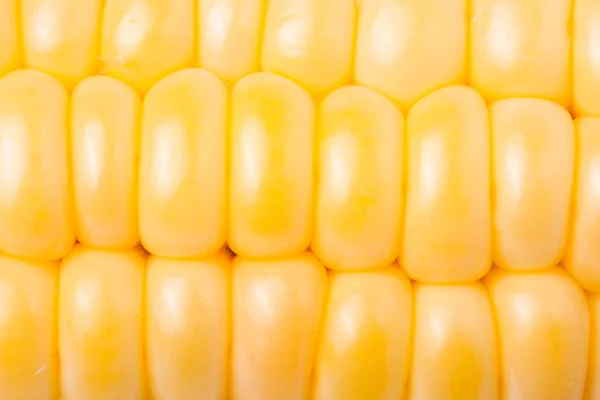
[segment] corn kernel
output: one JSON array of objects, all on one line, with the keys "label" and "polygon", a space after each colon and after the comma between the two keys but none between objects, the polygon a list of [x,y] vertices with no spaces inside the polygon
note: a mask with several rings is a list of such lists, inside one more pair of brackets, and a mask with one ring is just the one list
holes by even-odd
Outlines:
[{"label": "corn kernel", "polygon": [[577,158],[575,168],[575,185],[573,193],[573,203],[570,216],[571,227],[563,265],[585,290],[600,293],[600,153],[600,118],[588,117],[576,119],[575,124],[576,133],[575,140]]},{"label": "corn kernel", "polygon": [[260,69],[260,55],[261,33],[264,28],[264,19],[267,6],[267,0],[201,0],[197,6],[198,18],[197,28],[198,32],[198,40],[197,49],[199,66],[219,75],[228,85],[232,86],[244,76]]},{"label": "corn kernel", "polygon": [[420,100],[410,111],[407,118],[408,154],[408,167],[406,211],[400,264],[414,280],[429,283],[453,283],[477,280],[489,270],[491,262],[491,216],[489,200],[489,167],[490,159],[488,114],[484,101],[475,90],[464,86],[453,86],[438,90]]},{"label": "corn kernel", "polygon": [[461,84],[466,81],[467,47],[467,0],[364,0],[359,10],[358,32],[356,41],[355,70],[354,74],[356,82],[379,91],[391,97],[405,111],[421,98],[432,91],[448,85]]},{"label": "corn kernel", "polygon": [[295,256],[273,260],[254,260],[236,256],[233,263],[233,315],[232,362],[231,374],[233,399],[260,400],[301,400],[308,397],[311,373],[325,293],[326,271],[317,259],[307,252]]},{"label": "corn kernel", "polygon": [[533,399],[556,400],[582,400],[588,354],[589,319],[585,295],[562,268],[552,268],[530,273],[516,273],[495,269],[486,276],[485,283],[489,291],[498,329],[500,356],[500,398],[508,400]]},{"label": "corn kernel", "polygon": [[402,199],[404,128],[404,117],[389,99],[369,89],[358,86],[347,86],[332,93],[324,99],[319,110],[317,171],[316,184],[316,211],[314,237],[311,249],[327,267],[335,269],[353,269],[385,267],[394,261],[398,253]]},{"label": "corn kernel", "polygon": [[354,37],[355,0],[270,0],[266,18],[261,63],[262,69],[278,73],[295,80],[316,96],[322,96],[350,80]]},{"label": "corn kernel", "polygon": [[20,66],[21,58],[18,37],[16,6],[17,0],[0,0],[0,77]]},{"label": "corn kernel", "polygon": [[323,328],[321,332],[314,373],[313,396],[315,400],[342,399],[346,400],[385,399],[395,400],[404,398],[410,355],[412,315],[412,288],[409,280],[396,264],[387,268],[366,272],[334,272],[329,274],[328,298]]},{"label": "corn kernel", "polygon": [[498,399],[497,362],[496,344],[492,312],[487,294],[482,284],[478,282],[469,284],[450,286],[415,284],[415,318],[413,356],[408,399],[415,400],[430,400]]},{"label": "corn kernel", "polygon": [[104,73],[122,80],[134,87],[138,92],[145,93],[160,79],[173,72],[192,65],[194,58],[194,0],[105,0],[101,38],[101,58]]},{"label": "corn kernel", "polygon": [[148,251],[156,255],[170,257],[189,257],[210,254],[224,246],[226,239],[226,196],[225,155],[228,95],[225,84],[212,74],[202,69],[185,69],[170,75],[153,87],[144,100],[142,130],[139,193],[139,217],[141,241]]},{"label": "corn kernel", "polygon": [[62,261],[60,279],[59,322],[61,370],[61,400],[143,399],[145,394],[143,348],[143,293],[145,260],[139,250],[112,252],[90,249],[78,244],[71,253]]},{"label": "corn kernel", "polygon": [[228,367],[228,361],[230,313],[230,291],[229,286],[231,257],[228,253],[222,252],[208,258],[177,260],[151,256],[148,261],[146,298],[147,318],[146,333],[147,363],[150,397],[156,399],[166,399],[189,400],[201,398],[212,399],[225,399]]},{"label": "corn kernel", "polygon": [[584,399],[589,400],[596,400],[600,399],[600,295],[596,294],[588,293],[587,297],[590,317],[590,335],[589,352],[586,384],[584,396]]},{"label": "corn kernel", "polygon": [[591,115],[600,117],[600,82],[600,76],[597,72],[600,68],[600,18],[600,4],[595,0],[573,0],[572,54],[571,61],[573,70],[572,74],[573,82],[573,110],[576,115]]},{"label": "corn kernel", "polygon": [[544,98],[565,106],[570,103],[570,17],[571,0],[472,0],[471,5],[470,44],[471,42],[469,84],[477,90],[488,100],[495,100],[508,97],[518,97],[527,96]]},{"label": "corn kernel", "polygon": [[313,166],[314,104],[307,92],[293,82],[268,72],[261,72],[244,77],[235,87],[232,96],[232,119],[230,153],[229,246],[236,254],[255,257],[280,256],[298,253],[306,249],[310,243],[313,193]]},{"label": "corn kernel", "polygon": [[515,98],[497,101],[490,108],[492,130],[493,164],[493,259],[495,264],[501,268],[518,271],[530,271],[554,266],[561,260],[565,245],[571,193],[574,158],[574,130],[571,118],[566,110],[554,103],[540,99],[522,99]]},{"label": "corn kernel", "polygon": [[67,88],[72,88],[82,79],[95,73],[97,68],[98,55],[97,48],[102,0],[20,0],[21,24],[25,66],[43,71],[56,76]]},{"label": "corn kernel", "polygon": [[134,90],[120,81],[108,77],[98,76],[83,80],[75,89],[71,98],[71,150],[75,208],[75,225],[77,238],[81,243],[98,248],[113,249],[125,249],[133,247],[138,244],[137,194],[137,163],[139,148],[139,132],[140,100]]},{"label": "corn kernel", "polygon": [[0,400],[33,399],[58,399],[58,335],[56,322],[57,314],[58,262],[29,262],[2,255],[0,259]]},{"label": "corn kernel", "polygon": [[31,70],[19,70],[11,73],[0,80],[0,188],[0,249],[11,255],[28,259],[55,260],[64,256],[71,248],[75,240],[67,165],[67,94],[56,79],[44,73]]}]

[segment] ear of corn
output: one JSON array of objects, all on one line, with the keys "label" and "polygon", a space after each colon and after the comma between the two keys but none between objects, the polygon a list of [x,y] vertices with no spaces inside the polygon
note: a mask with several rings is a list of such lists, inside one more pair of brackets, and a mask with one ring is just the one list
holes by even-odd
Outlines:
[{"label": "ear of corn", "polygon": [[600,400],[600,144],[599,3],[591,0],[0,0],[0,400],[370,400]]}]

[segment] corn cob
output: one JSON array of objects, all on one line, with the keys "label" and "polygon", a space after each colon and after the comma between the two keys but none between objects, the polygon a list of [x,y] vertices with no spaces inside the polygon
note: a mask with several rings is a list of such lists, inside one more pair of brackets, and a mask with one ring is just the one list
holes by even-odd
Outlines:
[{"label": "corn cob", "polygon": [[600,399],[600,218],[600,109],[597,26],[600,4],[592,0],[65,0],[0,0],[0,400],[274,399],[551,400]]}]

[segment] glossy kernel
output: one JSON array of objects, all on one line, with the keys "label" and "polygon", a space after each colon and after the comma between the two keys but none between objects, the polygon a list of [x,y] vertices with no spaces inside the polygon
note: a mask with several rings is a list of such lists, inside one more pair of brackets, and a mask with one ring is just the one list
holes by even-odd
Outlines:
[{"label": "glossy kernel", "polygon": [[145,261],[139,250],[113,252],[90,249],[78,244],[71,253],[62,261],[60,279],[59,320],[62,400],[101,400],[112,399],[139,400],[145,398],[145,387],[143,349],[143,304]]},{"label": "glossy kernel", "polygon": [[600,293],[600,118],[584,117],[575,120],[575,152],[577,156],[575,167],[575,180],[570,217],[570,230],[563,265],[584,289],[596,293]]},{"label": "glossy kernel", "polygon": [[486,100],[494,100],[510,97],[537,97],[553,101],[566,107],[570,102],[570,46],[571,0],[471,0],[470,44],[470,69],[469,84],[481,93]]},{"label": "glossy kernel", "polygon": [[197,27],[198,32],[197,57],[199,66],[213,72],[224,80],[228,85],[232,86],[240,79],[247,75],[260,69],[260,52],[262,35],[267,4],[267,0],[201,0],[197,7],[198,22]]},{"label": "glossy kernel", "polygon": [[190,259],[169,259],[152,256],[148,259],[146,296],[147,322],[145,330],[149,387],[151,399],[161,399],[193,400],[199,397],[209,399],[227,399],[228,361],[230,338],[230,279],[231,257],[227,252],[221,252],[209,257]]},{"label": "glossy kernel", "polygon": [[446,286],[415,284],[415,317],[413,355],[408,398],[412,400],[431,400],[498,399],[498,386],[497,353],[493,317],[488,297],[484,287],[480,282],[470,284]]},{"label": "glossy kernel", "polygon": [[589,400],[596,400],[600,399],[600,295],[591,293],[588,293],[587,297],[590,317],[590,334],[589,353],[587,369],[587,375],[584,399]]},{"label": "glossy kernel", "polygon": [[226,180],[225,169],[228,99],[228,95],[225,84],[212,74],[202,69],[185,69],[169,75],[151,89],[144,101],[142,128],[139,193],[139,217],[141,242],[151,254],[168,257],[190,257],[210,254],[224,246],[226,239]]},{"label": "glossy kernel", "polygon": [[518,271],[538,270],[556,265],[562,257],[566,241],[574,161],[574,130],[571,118],[566,110],[554,103],[540,99],[514,99],[499,100],[490,107],[493,154],[493,259],[495,264],[501,268]]},{"label": "glossy kernel", "polygon": [[320,337],[313,378],[313,399],[318,400],[342,399],[349,400],[380,399],[396,400],[405,398],[406,383],[409,373],[409,363],[412,339],[412,314],[413,304],[411,283],[397,265],[385,268],[366,272],[333,272],[329,274],[328,298],[323,326]]},{"label": "glossy kernel", "polygon": [[58,262],[27,262],[1,254],[0,259],[0,399],[6,400],[19,399],[42,399],[55,400],[59,399],[58,386],[58,345],[57,318]]},{"label": "glossy kernel", "polygon": [[82,79],[97,72],[98,52],[97,48],[102,8],[102,0],[19,0],[20,6],[21,24],[25,66],[43,71],[56,76],[67,88],[71,89]]},{"label": "glossy kernel", "polygon": [[310,391],[310,380],[324,300],[327,279],[325,269],[315,257],[307,252],[295,256],[273,260],[254,260],[237,256],[233,263],[233,322],[231,384],[232,389],[231,398],[251,400],[302,400],[308,398]]},{"label": "glossy kernel", "polygon": [[313,94],[320,97],[347,82],[351,74],[355,17],[355,0],[270,0],[266,17],[261,61],[262,69],[281,74],[298,82]]},{"label": "glossy kernel", "polygon": [[348,86],[333,92],[324,99],[320,106],[317,139],[318,143],[315,228],[312,249],[328,268],[344,270],[385,267],[394,261],[398,253],[403,192],[404,146],[404,117],[394,104],[384,96],[364,87]]},{"label": "glossy kernel", "polygon": [[137,165],[139,149],[139,120],[141,112],[141,102],[136,92],[124,83],[109,77],[98,76],[84,80],[75,89],[71,97],[71,146],[72,170],[74,185],[75,221],[77,238],[81,243],[99,248],[114,249],[125,249],[133,247],[139,243],[137,209]]},{"label": "glossy kernel", "polygon": [[583,395],[588,355],[589,325],[588,309],[584,293],[567,273],[559,267],[545,270],[531,273],[517,273],[494,269],[485,279],[495,314],[499,340],[500,362],[500,398],[508,400],[534,399],[557,400],[581,400]]},{"label": "glossy kernel", "polygon": [[600,4],[595,0],[573,0],[572,40],[572,54],[571,58],[573,86],[573,112],[579,116],[593,116],[600,117],[600,82],[600,47]]},{"label": "glossy kernel", "polygon": [[16,6],[17,0],[0,0],[0,78],[7,73],[19,67],[21,60],[21,53],[18,38]]},{"label": "glossy kernel", "polygon": [[400,264],[414,280],[427,283],[454,283],[478,280],[489,270],[491,263],[491,225],[489,173],[490,156],[488,114],[485,103],[476,91],[465,86],[453,86],[436,91],[420,100],[410,111],[407,118],[407,146],[408,168],[406,210]]},{"label": "glossy kernel", "polygon": [[463,0],[363,0],[359,12],[354,76],[357,83],[379,91],[391,97],[403,110],[407,110],[419,99],[432,91],[448,85],[465,83],[467,75],[467,2]]},{"label": "glossy kernel", "polygon": [[100,55],[102,62],[102,73],[123,80],[141,93],[145,93],[158,81],[170,73],[192,66],[194,58],[194,0],[105,0],[101,37]]},{"label": "glossy kernel", "polygon": [[232,111],[230,143],[229,246],[237,254],[256,257],[271,257],[295,254],[306,249],[310,243],[312,226],[313,178],[314,104],[308,93],[292,81],[268,72],[261,72],[244,77],[235,87],[232,96]]},{"label": "glossy kernel", "polygon": [[31,70],[19,70],[11,73],[0,80],[0,188],[0,249],[6,253],[22,258],[42,260],[56,260],[63,257],[72,247],[75,239],[67,158],[67,93],[56,79],[44,73]]}]

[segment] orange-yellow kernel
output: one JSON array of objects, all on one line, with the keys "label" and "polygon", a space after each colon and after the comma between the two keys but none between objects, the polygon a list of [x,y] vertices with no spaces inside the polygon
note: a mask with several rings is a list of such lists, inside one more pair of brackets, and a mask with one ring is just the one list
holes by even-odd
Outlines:
[{"label": "orange-yellow kernel", "polygon": [[209,399],[226,399],[229,368],[230,324],[230,279],[231,255],[226,252],[221,252],[209,257],[189,259],[171,259],[152,256],[148,259],[146,297],[147,322],[145,330],[146,346],[146,360],[150,398],[157,399],[193,400],[199,397]]},{"label": "orange-yellow kernel", "polygon": [[61,400],[144,399],[146,390],[143,351],[143,334],[144,314],[143,309],[145,262],[143,254],[138,249],[116,252],[96,250],[77,245],[69,255],[62,260],[60,280],[59,320],[61,375]]},{"label": "orange-yellow kernel", "polygon": [[139,179],[139,219],[141,240],[146,250],[155,255],[170,257],[190,257],[211,254],[224,246],[226,239],[226,155],[228,95],[225,85],[214,75],[202,69],[185,69],[169,75],[151,89],[145,98],[142,125]]},{"label": "orange-yellow kernel", "polygon": [[281,74],[298,82],[313,94],[320,97],[349,81],[351,73],[356,6],[354,0],[269,0],[264,33],[261,62],[262,69]]},{"label": "orange-yellow kernel", "polygon": [[467,0],[363,0],[359,10],[356,46],[354,78],[357,83],[379,91],[389,96],[406,112],[420,98],[433,91],[444,86],[465,83],[467,75]]},{"label": "orange-yellow kernel", "polygon": [[67,130],[68,100],[66,91],[54,77],[34,70],[18,70],[0,79],[0,189],[0,249],[6,253],[23,258],[41,260],[56,260],[62,258],[71,248],[75,240],[72,203],[67,161]]},{"label": "orange-yellow kernel", "polygon": [[231,383],[231,398],[251,400],[302,400],[308,398],[310,390],[310,380],[324,300],[327,279],[325,269],[315,257],[307,252],[295,256],[271,260],[255,260],[237,256],[233,263],[233,320]]},{"label": "orange-yellow kernel", "polygon": [[500,365],[500,393],[499,398],[509,400],[533,399],[556,400],[581,400],[583,395],[588,357],[589,327],[588,307],[584,293],[572,278],[561,268],[552,268],[541,271],[522,273],[510,272],[495,268],[486,277],[484,281],[489,292],[496,319]]},{"label": "orange-yellow kernel", "polygon": [[228,242],[231,249],[237,254],[256,257],[271,257],[295,254],[306,249],[310,243],[312,227],[313,180],[314,104],[308,93],[292,81],[268,72],[263,72],[245,76],[233,89],[230,146],[229,221]]},{"label": "orange-yellow kernel", "polygon": [[502,268],[517,271],[529,271],[552,267],[559,262],[563,254],[567,236],[567,227],[571,194],[574,158],[574,129],[570,115],[564,108],[547,100],[530,98],[513,98],[498,101],[490,106],[493,155],[493,189],[492,194],[493,236],[492,248],[494,264]]},{"label": "orange-yellow kernel", "polygon": [[71,89],[81,80],[97,72],[99,29],[101,18],[103,0],[20,0],[21,29],[22,33],[24,66],[46,72],[58,78],[67,88]]},{"label": "orange-yellow kernel", "polygon": [[262,35],[267,4],[267,0],[201,0],[197,6],[197,29],[198,33],[197,54],[197,62],[199,66],[213,72],[224,80],[229,86],[233,86],[237,81],[247,75],[260,69],[260,52]]},{"label": "orange-yellow kernel", "polygon": [[139,243],[137,209],[137,164],[139,149],[139,120],[141,108],[140,100],[135,91],[121,81],[105,76],[87,78],[75,88],[71,97],[71,142],[72,172],[74,184],[75,224],[77,238],[81,243],[98,248],[113,249],[125,249],[133,247]]},{"label": "orange-yellow kernel", "polygon": [[564,259],[562,263],[567,271],[575,278],[583,289],[596,293],[600,293],[600,118],[588,117],[583,117],[575,120],[575,152],[577,156],[575,166],[574,188],[571,196],[570,229]]},{"label": "orange-yellow kernel", "polygon": [[397,258],[401,228],[401,211],[403,207],[404,131],[404,117],[394,104],[384,96],[362,86],[347,86],[333,92],[324,99],[318,113],[316,195],[314,236],[311,247],[317,257],[323,261],[328,268],[343,270],[385,267]]},{"label": "orange-yellow kernel", "polygon": [[412,279],[425,283],[452,283],[474,281],[485,275],[491,264],[491,224],[489,168],[490,158],[488,111],[482,98],[474,89],[464,86],[450,86],[436,91],[420,100],[410,111],[407,118],[407,165],[408,169],[406,207],[402,249],[400,255],[400,264]]},{"label": "orange-yellow kernel", "polygon": [[13,70],[19,67],[21,62],[21,50],[19,44],[18,36],[16,6],[18,0],[0,0],[0,77]]},{"label": "orange-yellow kernel", "polygon": [[0,399],[5,400],[32,399],[59,400],[58,373],[59,368],[58,349],[57,311],[58,295],[58,262],[29,262],[6,256],[1,254],[0,259]]},{"label": "orange-yellow kernel", "polygon": [[348,400],[380,399],[385,400],[395,400],[404,399],[406,384],[409,373],[409,362],[411,349],[412,315],[413,303],[411,282],[396,264],[383,269],[361,272],[333,272],[329,274],[328,300],[313,375],[313,399],[318,400],[341,399]]},{"label": "orange-yellow kernel", "polygon": [[100,56],[102,63],[102,73],[123,80],[141,93],[145,93],[158,81],[170,73],[192,65],[194,60],[194,22],[195,4],[194,0],[105,0],[100,41]]},{"label": "orange-yellow kernel", "polygon": [[538,97],[553,101],[566,107],[570,102],[570,34],[571,0],[472,0],[470,20],[470,46],[469,85],[480,92],[487,101],[510,97]]},{"label": "orange-yellow kernel", "polygon": [[498,385],[497,348],[492,311],[486,291],[480,282],[458,285],[431,285],[415,284],[415,315],[414,338],[412,351],[413,355],[408,394],[409,400],[431,400],[498,399]]}]

